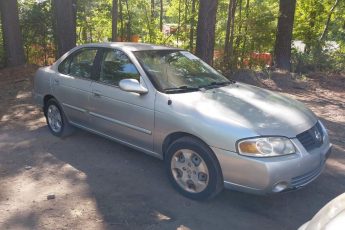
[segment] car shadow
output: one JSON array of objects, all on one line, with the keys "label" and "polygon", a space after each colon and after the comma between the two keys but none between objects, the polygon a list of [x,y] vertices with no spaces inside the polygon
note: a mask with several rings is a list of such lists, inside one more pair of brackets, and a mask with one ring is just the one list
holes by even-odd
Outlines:
[{"label": "car shadow", "polygon": [[[98,208],[109,226],[118,225],[132,229],[144,227],[169,228],[176,228],[182,225],[194,229],[206,229],[215,228],[224,229],[229,227],[245,229],[250,229],[254,226],[258,229],[278,228],[283,229],[295,229],[310,218],[323,206],[329,201],[344,191],[345,184],[340,182],[344,177],[343,173],[339,175],[329,165],[319,178],[304,188],[296,191],[266,196],[260,196],[231,191],[223,191],[219,196],[212,200],[204,202],[198,202],[187,199],[178,194],[169,184],[161,161],[134,150],[85,132],[81,131],[68,139],[61,140],[62,147],[50,148],[49,152],[57,159],[66,163],[86,174],[91,194],[96,199]],[[159,216],[167,217],[162,220]]]},{"label": "car shadow", "polygon": [[[104,229],[176,229],[182,226],[186,229],[254,229],[286,229],[295,229],[307,221],[328,202],[345,191],[344,170],[338,169],[339,165],[327,164],[326,168],[319,178],[304,188],[296,191],[266,196],[261,196],[225,190],[212,200],[201,202],[190,200],[177,193],[168,182],[162,161],[98,136],[79,130],[72,135],[63,139],[52,136],[46,126],[20,134],[20,139],[13,133],[8,133],[7,145],[3,145],[9,151],[1,155],[1,162],[8,163],[6,177],[11,178],[20,175],[23,165],[30,165],[35,169],[30,176],[32,180],[38,182],[45,179],[47,166],[60,183],[67,183],[72,191],[64,191],[66,196],[84,196],[88,199],[95,200],[96,210],[101,216]],[[16,212],[3,226],[12,227],[29,225],[33,227],[41,221],[38,208],[25,211]],[[339,162],[343,168],[343,144],[331,155],[329,162]],[[74,209],[74,203],[67,202],[56,204],[58,210]],[[15,164],[4,161],[18,153]],[[47,210],[52,209],[48,202],[40,209]],[[82,193],[72,193],[80,187],[85,188]],[[329,127],[333,128],[336,125],[327,120]],[[21,146],[23,139],[27,145]],[[76,200],[85,198],[80,197]]]}]

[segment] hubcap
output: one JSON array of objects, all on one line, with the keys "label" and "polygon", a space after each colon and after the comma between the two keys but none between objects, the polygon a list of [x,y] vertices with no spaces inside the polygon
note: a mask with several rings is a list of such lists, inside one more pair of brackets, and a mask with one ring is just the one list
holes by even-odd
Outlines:
[{"label": "hubcap", "polygon": [[209,180],[209,174],[207,166],[203,159],[196,152],[187,149],[183,149],[176,152],[173,156],[171,162],[171,170],[174,178],[177,183],[180,187],[186,191],[193,193],[198,193],[203,191],[207,187]]},{"label": "hubcap", "polygon": [[50,127],[53,131],[53,132],[58,133],[61,131],[62,127],[62,122],[61,115],[60,111],[56,105],[51,105],[48,107],[47,114],[48,123]]}]

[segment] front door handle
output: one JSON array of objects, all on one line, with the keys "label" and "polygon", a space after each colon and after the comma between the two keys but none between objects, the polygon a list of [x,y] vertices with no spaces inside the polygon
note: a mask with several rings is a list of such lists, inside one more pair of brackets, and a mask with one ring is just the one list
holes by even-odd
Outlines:
[{"label": "front door handle", "polygon": [[93,95],[96,97],[101,97],[102,96],[100,92],[96,91],[97,92],[93,92]]}]

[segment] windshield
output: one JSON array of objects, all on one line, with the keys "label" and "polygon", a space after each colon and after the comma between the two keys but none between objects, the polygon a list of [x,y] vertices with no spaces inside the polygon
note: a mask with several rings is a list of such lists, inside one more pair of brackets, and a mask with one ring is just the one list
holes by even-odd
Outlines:
[{"label": "windshield", "polygon": [[187,51],[173,50],[150,50],[148,51],[138,51],[134,52],[136,57],[159,90],[168,93],[181,92],[186,91],[199,90],[200,88],[217,87],[232,83],[230,81],[204,62],[200,59]]}]

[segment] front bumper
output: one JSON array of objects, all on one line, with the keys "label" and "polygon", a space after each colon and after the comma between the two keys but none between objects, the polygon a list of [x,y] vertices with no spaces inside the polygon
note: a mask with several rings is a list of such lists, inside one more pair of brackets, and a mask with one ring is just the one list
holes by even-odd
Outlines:
[{"label": "front bumper", "polygon": [[309,152],[307,152],[299,141],[295,138],[291,140],[295,145],[299,153],[284,156],[267,158],[258,158],[242,156],[237,153],[220,149],[213,147],[211,147],[218,159],[222,170],[224,181],[224,187],[229,189],[258,194],[265,194],[281,192],[300,188],[306,185],[318,177],[321,173],[324,167],[325,163],[331,152],[332,145],[330,143],[327,135],[326,135],[322,146]]}]

